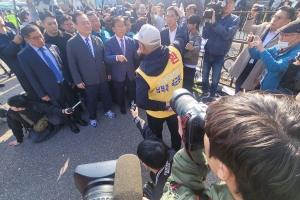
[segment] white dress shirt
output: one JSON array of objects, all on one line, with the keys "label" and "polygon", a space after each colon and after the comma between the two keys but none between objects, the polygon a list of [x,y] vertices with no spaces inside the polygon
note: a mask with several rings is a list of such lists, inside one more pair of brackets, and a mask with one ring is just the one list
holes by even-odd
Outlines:
[{"label": "white dress shirt", "polygon": [[[92,54],[94,58],[95,56],[94,57],[94,52],[93,45],[91,39],[91,37],[90,34],[88,38],[89,40],[88,41],[91,48]],[[82,36],[79,32],[79,34],[83,40],[86,45],[86,37]]]},{"label": "white dress shirt", "polygon": [[169,28],[169,34],[170,44],[172,44],[174,42],[177,30],[177,26],[174,31],[171,31]]},{"label": "white dress shirt", "polygon": [[[124,57],[126,54],[126,48],[125,39],[124,35],[123,38],[119,38],[117,35],[116,38],[119,44],[119,45],[121,49],[121,39],[123,39],[124,49]],[[116,61],[118,61],[117,56],[116,57]]]}]

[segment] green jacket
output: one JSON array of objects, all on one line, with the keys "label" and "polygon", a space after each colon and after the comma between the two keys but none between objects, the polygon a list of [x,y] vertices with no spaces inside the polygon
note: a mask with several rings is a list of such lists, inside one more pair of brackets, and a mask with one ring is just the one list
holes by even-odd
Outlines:
[{"label": "green jacket", "polygon": [[[164,189],[164,193],[161,200],[195,200],[197,199],[195,194],[203,194],[199,196],[206,196],[206,195],[214,200],[234,200],[226,184],[218,185],[212,185],[209,190],[205,188],[204,179],[205,181],[208,171],[208,167],[205,154],[204,153],[204,149],[200,149],[196,151],[191,152],[191,154],[197,163],[199,163],[198,167],[188,156],[185,150],[182,149],[176,153],[173,159],[173,163],[172,167],[171,174],[166,183]],[[182,186],[179,186],[172,190],[171,187],[176,184],[182,184]]]}]

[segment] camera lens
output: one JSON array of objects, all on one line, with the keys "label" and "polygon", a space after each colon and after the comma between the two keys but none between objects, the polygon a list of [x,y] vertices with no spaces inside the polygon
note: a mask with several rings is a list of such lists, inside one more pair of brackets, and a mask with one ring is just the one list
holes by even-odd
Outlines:
[{"label": "camera lens", "polygon": [[199,104],[198,103],[193,96],[188,90],[181,88],[176,90],[175,90],[172,98],[170,101],[171,108],[179,115],[181,116],[185,116],[187,112],[197,104]]}]

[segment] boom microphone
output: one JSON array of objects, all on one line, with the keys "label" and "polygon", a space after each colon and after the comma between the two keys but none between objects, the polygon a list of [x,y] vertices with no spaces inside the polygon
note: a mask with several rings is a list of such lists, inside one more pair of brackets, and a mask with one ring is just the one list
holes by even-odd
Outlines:
[{"label": "boom microphone", "polygon": [[143,196],[142,185],[142,181],[140,163],[138,157],[132,154],[125,154],[118,158],[116,166],[115,176],[114,191],[113,199],[116,200],[142,200]]}]

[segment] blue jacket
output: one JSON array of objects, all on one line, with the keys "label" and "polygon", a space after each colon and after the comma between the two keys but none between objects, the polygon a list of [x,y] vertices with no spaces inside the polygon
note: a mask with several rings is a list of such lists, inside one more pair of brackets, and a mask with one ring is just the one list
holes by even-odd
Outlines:
[{"label": "blue jacket", "polygon": [[109,33],[103,29],[101,31],[101,35],[98,33],[94,31],[91,32],[91,36],[92,35],[99,37],[102,41],[103,43],[108,39],[111,37]]},{"label": "blue jacket", "polygon": [[240,18],[238,16],[231,14],[228,15],[222,19],[221,15],[216,16],[216,22],[213,24],[206,22],[204,28],[203,26],[203,30],[202,37],[205,39],[209,39],[208,40],[205,46],[205,54],[216,56],[225,56],[225,55],[229,50],[235,34],[240,22]]},{"label": "blue jacket", "polygon": [[287,68],[288,66],[289,60],[295,57],[300,50],[300,45],[298,42],[298,44],[291,48],[281,54],[279,54],[280,48],[276,45],[274,46],[263,51],[264,52],[260,52],[255,48],[249,48],[249,53],[252,59],[261,59],[264,65],[268,72],[261,84],[260,90],[277,90],[280,80],[283,74]]}]

